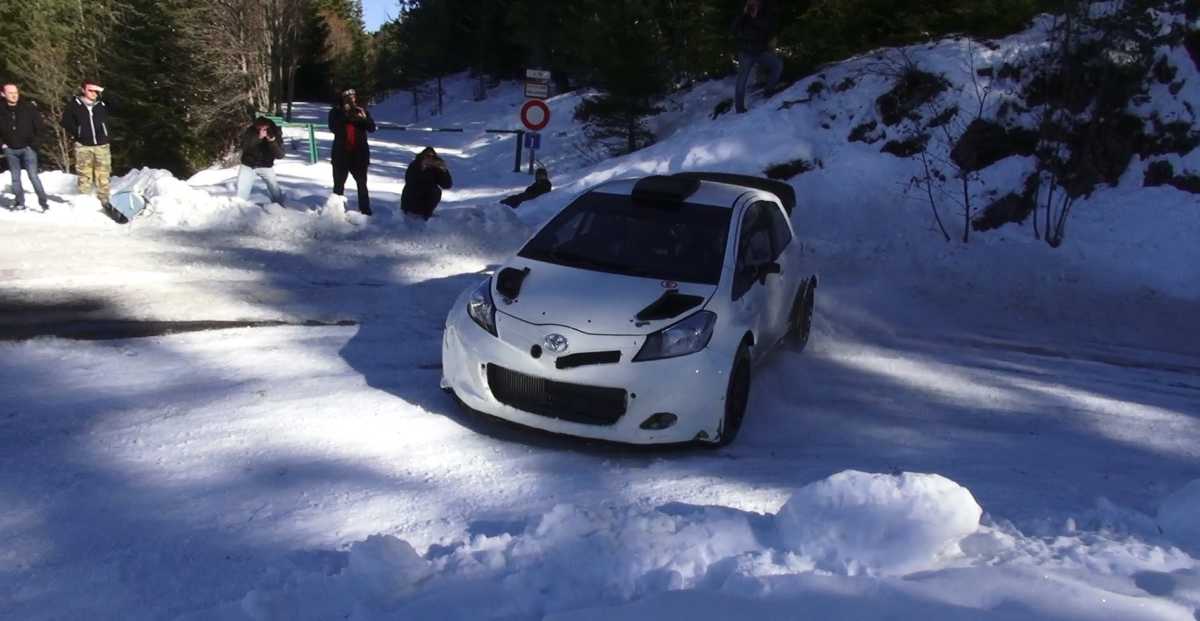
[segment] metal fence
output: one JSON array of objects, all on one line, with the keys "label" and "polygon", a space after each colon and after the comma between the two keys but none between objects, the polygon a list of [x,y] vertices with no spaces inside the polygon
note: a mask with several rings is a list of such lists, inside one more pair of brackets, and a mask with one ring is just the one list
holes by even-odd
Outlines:
[{"label": "metal fence", "polygon": [[[315,164],[318,160],[317,143],[315,137],[316,124],[310,123],[302,123],[286,121],[282,117],[270,115],[263,115],[282,128],[303,128],[307,134],[307,148],[309,163]],[[417,127],[387,123],[377,123],[377,130],[413,132],[465,133],[464,128]],[[485,128],[485,133],[494,134],[511,134],[516,136],[514,164],[513,172],[520,172],[525,134],[525,130],[498,129]],[[533,174],[533,162],[531,157],[529,173]]]}]

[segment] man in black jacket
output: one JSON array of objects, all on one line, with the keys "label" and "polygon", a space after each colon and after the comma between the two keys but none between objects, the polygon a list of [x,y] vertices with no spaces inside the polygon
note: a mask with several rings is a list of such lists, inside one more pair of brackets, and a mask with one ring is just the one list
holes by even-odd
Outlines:
[{"label": "man in black jacket", "polygon": [[82,82],[80,95],[73,97],[64,110],[61,125],[74,142],[79,193],[90,194],[94,185],[97,189],[97,196],[106,210],[111,212],[109,203],[111,164],[110,137],[107,122],[110,104],[99,99],[105,89],[92,79]]},{"label": "man in black jacket", "polygon": [[38,157],[36,149],[36,143],[43,129],[41,114],[33,103],[20,98],[19,87],[15,84],[9,83],[2,86],[3,100],[0,104],[0,142],[12,179],[12,187],[15,194],[15,204],[17,209],[23,209],[25,197],[21,179],[22,168],[26,171],[43,210],[48,209],[48,200],[38,175]]},{"label": "man in black jacket", "polygon": [[452,177],[445,162],[432,147],[425,147],[414,159],[407,169],[401,199],[402,212],[428,220],[439,203],[442,195],[442,189],[452,188]]},{"label": "man in black jacket", "polygon": [[768,72],[768,80],[763,92],[771,94],[779,83],[783,67],[781,59],[774,53],[771,44],[775,29],[775,17],[769,0],[747,0],[742,11],[732,25],[737,48],[738,71],[735,94],[735,108],[737,113],[746,113],[745,98],[747,82],[755,66],[761,64]]},{"label": "man in black jacket", "polygon": [[242,134],[240,144],[242,149],[237,184],[238,198],[249,202],[256,176],[264,180],[272,203],[283,205],[284,199],[273,166],[276,159],[284,157],[282,134],[280,127],[266,117],[259,117]]},{"label": "man in black jacket", "polygon": [[355,89],[347,89],[342,92],[341,104],[331,109],[328,116],[328,126],[334,137],[331,157],[334,177],[334,185],[333,192],[338,195],[344,195],[345,184],[348,174],[353,176],[357,189],[359,211],[366,216],[371,214],[367,177],[370,155],[367,134],[376,131],[376,125],[369,112],[358,104]]}]

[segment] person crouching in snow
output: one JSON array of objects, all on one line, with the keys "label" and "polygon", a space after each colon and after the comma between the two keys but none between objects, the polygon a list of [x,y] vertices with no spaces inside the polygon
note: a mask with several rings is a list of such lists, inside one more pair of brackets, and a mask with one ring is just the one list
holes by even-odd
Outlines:
[{"label": "person crouching in snow", "polygon": [[428,220],[440,201],[443,189],[451,189],[452,179],[445,162],[432,147],[426,147],[414,159],[406,171],[405,182],[401,198],[401,207],[403,212]]},{"label": "person crouching in snow", "polygon": [[276,159],[284,157],[281,129],[267,117],[259,117],[242,133],[241,144],[242,151],[237,182],[237,195],[241,199],[249,202],[256,176],[264,180],[272,202],[282,205],[284,200],[273,166]]},{"label": "person crouching in snow", "polygon": [[551,191],[552,187],[548,177],[548,173],[545,168],[537,168],[535,175],[535,179],[534,183],[528,186],[523,192],[504,198],[499,202],[515,209],[522,202],[535,198]]},{"label": "person crouching in snow", "polygon": [[334,194],[343,195],[347,176],[352,175],[355,181],[357,189],[359,211],[364,215],[372,215],[367,182],[367,173],[370,160],[370,154],[367,134],[376,131],[376,124],[367,110],[358,103],[355,89],[345,89],[341,95],[341,104],[332,108],[328,116],[328,126],[334,137],[331,156],[334,178]]}]

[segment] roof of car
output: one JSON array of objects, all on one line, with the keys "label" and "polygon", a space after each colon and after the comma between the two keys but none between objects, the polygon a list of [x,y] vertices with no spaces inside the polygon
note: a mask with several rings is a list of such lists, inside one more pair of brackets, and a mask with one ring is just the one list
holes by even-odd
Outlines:
[{"label": "roof of car", "polygon": [[[683,201],[688,203],[708,205],[720,207],[732,208],[738,198],[750,191],[759,190],[769,191],[765,188],[758,188],[751,186],[716,181],[708,179],[699,179],[698,188]],[[591,189],[591,192],[622,195],[632,195],[637,184],[645,178],[626,178],[605,182]],[[782,197],[777,197],[782,201],[787,200]]]}]

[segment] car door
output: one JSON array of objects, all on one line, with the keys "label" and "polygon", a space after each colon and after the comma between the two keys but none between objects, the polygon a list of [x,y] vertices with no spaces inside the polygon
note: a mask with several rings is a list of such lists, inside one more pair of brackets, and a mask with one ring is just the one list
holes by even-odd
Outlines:
[{"label": "car door", "polygon": [[[771,263],[772,247],[769,216],[759,201],[751,204],[744,210],[738,230],[738,244],[731,291],[732,306],[741,328],[752,330],[757,343],[773,343],[773,329],[768,311],[771,305],[770,295],[763,272],[766,266]],[[755,347],[755,358],[759,357],[769,347]]]},{"label": "car door", "polygon": [[768,275],[764,284],[767,290],[768,306],[765,311],[770,325],[768,329],[773,341],[785,337],[790,326],[789,321],[796,291],[798,265],[796,253],[788,251],[793,241],[793,233],[786,214],[780,206],[773,202],[765,201],[759,204],[767,220],[771,236],[772,248],[771,261],[779,265],[779,273]]}]

